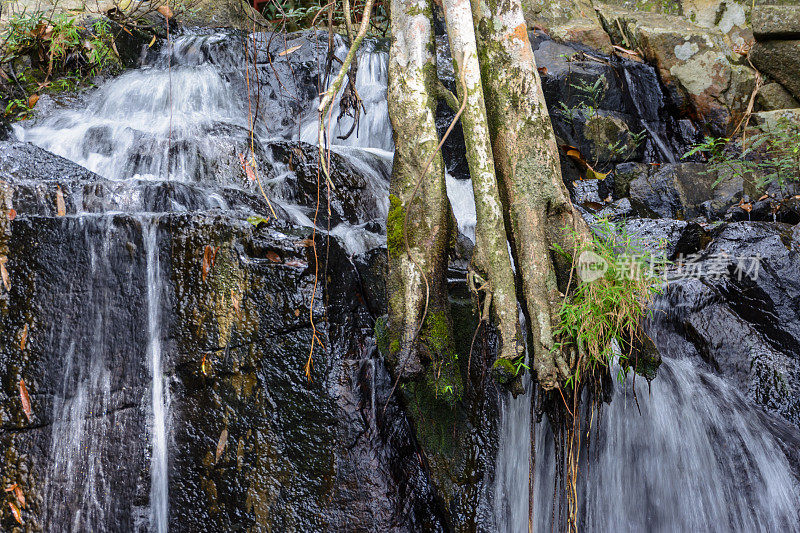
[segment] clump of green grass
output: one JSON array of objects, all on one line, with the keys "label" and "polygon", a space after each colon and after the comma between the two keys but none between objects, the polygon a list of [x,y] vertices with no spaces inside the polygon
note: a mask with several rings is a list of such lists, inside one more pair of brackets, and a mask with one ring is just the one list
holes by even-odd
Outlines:
[{"label": "clump of green grass", "polygon": [[0,37],[0,67],[6,72],[5,79],[13,81],[11,88],[16,94],[10,99],[5,114],[14,119],[27,118],[36,101],[30,97],[45,92],[72,91],[88,83],[90,79],[102,72],[115,71],[120,68],[120,60],[116,50],[110,21],[103,17],[83,26],[75,17],[65,14],[52,15],[45,12],[37,12],[32,14],[12,16],[5,31]]},{"label": "clump of green grass", "polygon": [[[660,284],[654,274],[662,262],[644,251],[632,237],[620,227],[603,220],[597,226],[594,238],[570,251],[556,249],[574,263],[570,288],[558,310],[559,322],[554,332],[557,342],[554,349],[561,350],[569,364],[571,372],[565,385],[577,390],[585,374],[597,376],[610,370],[616,361],[620,364],[619,378],[623,379],[630,368],[637,347],[648,341],[641,325],[653,296],[660,291]],[[581,268],[587,259],[599,267],[584,277],[591,278],[597,275],[597,279],[581,279]]]}]

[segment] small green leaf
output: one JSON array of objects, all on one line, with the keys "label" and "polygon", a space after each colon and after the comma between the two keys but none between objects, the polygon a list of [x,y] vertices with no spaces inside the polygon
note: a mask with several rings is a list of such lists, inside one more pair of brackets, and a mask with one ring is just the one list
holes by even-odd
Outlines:
[{"label": "small green leaf", "polygon": [[261,224],[266,224],[269,222],[269,218],[258,215],[252,215],[247,218],[248,222],[257,227]]}]

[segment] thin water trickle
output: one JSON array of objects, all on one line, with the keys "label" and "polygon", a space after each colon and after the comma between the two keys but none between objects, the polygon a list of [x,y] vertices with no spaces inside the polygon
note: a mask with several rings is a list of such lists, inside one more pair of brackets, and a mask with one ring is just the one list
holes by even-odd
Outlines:
[{"label": "thin water trickle", "polygon": [[151,442],[150,493],[151,524],[155,532],[164,533],[168,530],[168,463],[167,418],[168,394],[165,388],[165,379],[163,371],[161,340],[161,306],[162,288],[159,257],[158,258],[157,223],[148,221],[144,223],[144,244],[146,256],[147,277],[148,343],[147,351],[152,380],[151,391],[151,403],[152,415],[150,427]]}]

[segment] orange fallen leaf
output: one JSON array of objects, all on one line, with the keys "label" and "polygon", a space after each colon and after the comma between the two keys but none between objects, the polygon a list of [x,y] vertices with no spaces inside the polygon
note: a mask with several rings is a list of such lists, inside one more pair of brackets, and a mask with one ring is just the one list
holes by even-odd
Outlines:
[{"label": "orange fallen leaf", "polygon": [[314,243],[313,239],[308,238],[298,241],[297,241],[293,244],[297,247],[313,247]]},{"label": "orange fallen leaf", "polygon": [[33,413],[32,409],[29,395],[24,379],[20,379],[19,386],[20,399],[21,401],[23,410],[29,422],[31,422],[33,418]]},{"label": "orange fallen leaf", "polygon": [[760,201],[761,201],[769,197],[768,193],[763,195],[757,200]]},{"label": "orange fallen leaf", "polygon": [[62,190],[61,190],[60,185],[57,189],[56,198],[57,216],[62,217],[66,215],[66,209],[65,202]]},{"label": "orange fallen leaf", "polygon": [[281,57],[282,56],[287,55],[297,50],[302,47],[302,44],[290,48],[283,51],[278,54],[277,57]]},{"label": "orange fallen leaf", "polygon": [[15,504],[11,502],[7,502],[11,509],[11,511],[14,517],[19,524],[23,524],[22,516],[20,510]]},{"label": "orange fallen leaf", "polygon": [[20,349],[24,351],[26,344],[28,333],[28,326],[27,322],[24,326],[20,335]]},{"label": "orange fallen leaf", "polygon": [[201,363],[201,370],[204,375],[208,375],[208,366],[206,360],[206,356],[204,353]]},{"label": "orange fallen leaf", "polygon": [[275,252],[271,250],[266,252],[266,256],[270,261],[275,262],[281,262],[281,259],[279,255]]},{"label": "orange fallen leaf", "polygon": [[9,221],[13,221],[16,217],[17,213],[15,209],[12,208],[8,210],[7,216]]},{"label": "orange fallen leaf", "polygon": [[163,15],[167,20],[171,19],[174,15],[171,9],[168,5],[163,5],[157,8],[157,12]]},{"label": "orange fallen leaf", "polygon": [[202,264],[202,278],[204,282],[214,265],[215,261],[215,257],[218,249],[210,245],[206,245],[204,252]]},{"label": "orange fallen leaf", "polygon": [[28,102],[28,106],[29,108],[33,108],[36,104],[38,101],[40,97],[38,94],[34,94],[29,97]]},{"label": "orange fallen leaf", "polygon": [[6,265],[7,261],[7,256],[0,256],[0,277],[2,277],[3,284],[8,292],[10,292],[11,286],[10,277],[5,265]]},{"label": "orange fallen leaf", "polygon": [[228,437],[228,431],[226,427],[222,431],[217,444],[216,451],[215,459],[215,463],[218,462],[223,453],[227,443]]},{"label": "orange fallen leaf", "polygon": [[544,76],[548,75],[548,69],[545,67],[538,67],[537,69],[539,73],[539,74]]},{"label": "orange fallen leaf", "polygon": [[24,509],[26,506],[26,500],[21,488],[16,482],[11,486],[6,488],[4,492],[13,492],[18,503],[19,507]]}]

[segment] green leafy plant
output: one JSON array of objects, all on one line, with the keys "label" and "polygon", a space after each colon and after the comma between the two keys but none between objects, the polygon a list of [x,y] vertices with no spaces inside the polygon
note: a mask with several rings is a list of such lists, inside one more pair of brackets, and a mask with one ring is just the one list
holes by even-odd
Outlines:
[{"label": "green leafy plant", "polygon": [[[663,262],[648,253],[620,226],[601,220],[593,240],[570,251],[556,248],[558,253],[573,261],[572,288],[565,297],[558,313],[559,322],[554,331],[557,342],[554,348],[564,354],[571,371],[566,383],[576,390],[586,374],[597,376],[610,370],[616,361],[620,367],[619,377],[623,379],[631,365],[631,360],[637,347],[648,341],[640,324],[654,295],[660,291],[660,284],[653,275]],[[591,258],[605,270],[596,279],[585,280],[574,270],[579,260],[584,258],[591,254]]]},{"label": "green leafy plant", "polygon": [[32,115],[33,110],[30,106],[28,100],[24,99],[14,99],[9,102],[5,108],[4,113],[6,116],[14,120],[24,120],[28,118]]},{"label": "green leafy plant", "polygon": [[[574,130],[577,119],[581,118],[590,130],[595,140],[601,139],[603,126],[600,111],[600,106],[607,90],[607,80],[603,74],[592,81],[582,79],[575,83],[571,83],[570,87],[576,91],[576,104],[570,106],[563,102],[559,102],[559,111],[563,118],[573,125]],[[623,162],[628,160],[638,149],[646,139],[647,133],[645,129],[637,133],[628,130],[626,139],[619,139],[608,143],[603,147],[609,159],[622,157]],[[601,150],[597,147],[594,160],[588,167],[592,170],[589,177],[596,175],[599,169],[595,169],[599,162]],[[604,177],[607,169],[599,173]],[[564,55],[569,60],[573,57]]]},{"label": "green leafy plant", "polygon": [[[784,197],[791,194],[787,186],[800,184],[800,121],[793,121],[787,116],[782,116],[772,124],[765,124],[762,130],[745,141],[721,137],[707,137],[683,155],[684,159],[700,154],[707,160],[706,173],[717,173],[718,177],[712,185],[716,187],[724,178],[731,176],[739,177],[761,189],[771,185],[777,187]],[[741,143],[746,143],[743,150]]]},{"label": "green leafy plant", "polygon": [[[7,79],[13,79],[16,97],[28,97],[44,91],[54,92],[66,90],[74,90],[101,72],[119,68],[120,62],[116,52],[110,22],[103,18],[97,19],[88,27],[82,26],[74,16],[65,14],[53,15],[48,12],[37,12],[32,14],[10,16],[8,25],[0,38],[2,49],[0,56],[0,66],[9,65]],[[14,109],[22,108],[18,102]],[[21,60],[26,57],[31,59],[27,62]]]},{"label": "green leafy plant", "polygon": [[[309,28],[314,25],[327,23],[327,11],[329,4],[311,2],[311,0],[272,0],[262,9],[262,13],[267,20],[277,27],[283,27],[290,32]],[[371,34],[385,36],[389,27],[389,20],[385,2],[381,0],[375,0],[373,7],[372,14],[369,21]],[[365,3],[363,0],[352,0],[351,5],[353,24],[357,26],[361,21],[360,17]],[[344,32],[345,20],[341,6],[337,4],[333,14],[333,26]]]}]

